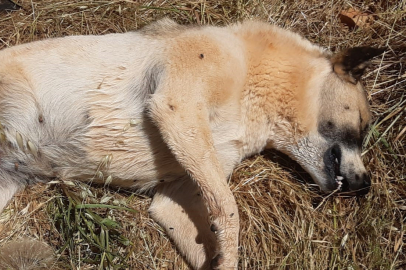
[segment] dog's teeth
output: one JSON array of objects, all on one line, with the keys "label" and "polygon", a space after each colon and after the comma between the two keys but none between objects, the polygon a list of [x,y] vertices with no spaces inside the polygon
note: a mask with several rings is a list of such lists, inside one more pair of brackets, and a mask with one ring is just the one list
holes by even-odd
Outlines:
[{"label": "dog's teeth", "polygon": [[335,161],[338,165],[338,159],[336,157]]},{"label": "dog's teeth", "polygon": [[336,180],[341,181],[345,178],[342,176],[336,176]]}]

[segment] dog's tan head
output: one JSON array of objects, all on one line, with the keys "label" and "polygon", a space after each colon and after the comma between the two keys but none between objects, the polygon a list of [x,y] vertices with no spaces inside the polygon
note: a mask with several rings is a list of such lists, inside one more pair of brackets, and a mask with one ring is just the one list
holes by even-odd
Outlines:
[{"label": "dog's tan head", "polygon": [[359,47],[344,51],[340,54],[334,56],[330,59],[331,69],[324,73],[314,75],[319,80],[317,92],[310,89],[306,91],[315,95],[304,99],[306,117],[316,118],[312,124],[308,125],[308,129],[295,145],[286,152],[306,169],[323,191],[329,192],[339,188],[343,191],[357,191],[361,193],[366,193],[370,185],[370,180],[361,158],[361,148],[364,137],[368,129],[371,117],[368,102],[363,88],[359,80],[367,65],[367,61],[383,52],[383,50],[365,47]]}]

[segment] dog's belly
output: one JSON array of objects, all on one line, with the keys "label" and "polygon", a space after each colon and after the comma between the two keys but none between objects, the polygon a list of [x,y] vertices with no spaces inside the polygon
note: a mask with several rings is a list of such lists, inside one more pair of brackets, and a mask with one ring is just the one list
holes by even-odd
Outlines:
[{"label": "dog's belly", "polygon": [[[133,99],[131,106],[120,102],[120,96],[110,96],[100,97],[96,102],[92,102],[93,94],[89,92],[78,95],[71,101],[64,94],[51,100],[43,98],[39,92],[34,98],[28,92],[19,99],[11,101],[7,95],[0,102],[0,114],[3,118],[1,128],[0,169],[16,178],[15,181],[24,182],[47,181],[55,177],[63,179],[75,179],[83,181],[127,187],[133,187],[142,190],[148,190],[163,181],[172,181],[184,175],[184,171],[178,163],[162,139],[160,133],[144,112],[146,100],[140,99]],[[110,99],[119,100],[117,103],[110,103]],[[6,105],[12,102],[15,106],[10,107]]]},{"label": "dog's belly", "polygon": [[0,52],[0,118],[0,174],[8,174],[14,181],[23,183],[27,182],[46,181],[55,177],[105,183],[111,181],[112,185],[149,189],[161,181],[169,181],[182,176],[184,172],[163,141],[158,131],[145,115],[145,105],[152,90],[148,86],[153,84],[148,76],[154,59],[154,46],[159,47],[158,43],[150,44],[138,34],[129,33],[125,35],[108,35],[101,37],[72,37],[28,44],[5,50]]},{"label": "dog's belly", "polygon": [[103,183],[109,176],[113,186],[132,187],[143,190],[153,188],[157,183],[172,181],[177,179],[185,174],[184,171],[163,141],[159,132],[155,126],[149,121],[148,117],[141,117],[136,120],[128,118],[121,119],[113,117],[114,123],[102,125],[95,124],[96,120],[91,125],[85,136],[84,144],[88,161],[92,164],[98,164],[94,169],[95,181]]}]

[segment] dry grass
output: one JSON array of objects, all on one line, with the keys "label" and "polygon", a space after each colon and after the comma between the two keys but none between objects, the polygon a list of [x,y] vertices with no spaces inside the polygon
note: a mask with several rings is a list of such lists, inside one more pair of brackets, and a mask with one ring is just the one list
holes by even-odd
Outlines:
[{"label": "dry grass", "polygon": [[[406,1],[372,0],[360,1],[338,0],[331,1],[255,0],[220,1],[212,0],[188,1],[82,0],[18,0],[23,10],[0,14],[0,48],[50,37],[84,34],[101,34],[134,30],[165,15],[183,24],[192,23],[222,25],[248,18],[259,18],[299,32],[311,40],[333,51],[356,45],[386,46],[388,50],[380,59],[375,60],[364,78],[374,117],[373,126],[365,142],[364,160],[372,176],[372,191],[364,198],[336,196],[323,197],[312,184],[306,184],[309,177],[296,165],[280,154],[271,152],[246,160],[235,171],[229,182],[239,205],[241,218],[240,269],[406,269],[405,243],[406,239],[406,168],[406,118],[406,49],[405,45],[406,27]],[[151,198],[134,195],[127,191],[91,187],[78,183],[65,184],[53,183],[28,188],[16,197],[1,216],[0,243],[4,251],[11,240],[26,238],[44,240],[55,250],[57,261],[47,268],[55,269],[189,269],[159,226],[150,219],[146,211]],[[338,22],[337,15],[350,6],[376,15],[369,27],[350,30]],[[136,213],[126,208],[137,209]]]}]

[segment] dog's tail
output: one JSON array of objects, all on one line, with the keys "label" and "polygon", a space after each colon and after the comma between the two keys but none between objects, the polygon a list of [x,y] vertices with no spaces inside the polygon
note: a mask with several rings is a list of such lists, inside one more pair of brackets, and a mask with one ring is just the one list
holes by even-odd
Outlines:
[{"label": "dog's tail", "polygon": [[29,239],[23,239],[8,243],[4,246],[0,248],[0,269],[21,270],[54,269],[53,265],[55,264],[55,257],[53,249],[49,246],[43,242],[35,240]]}]

